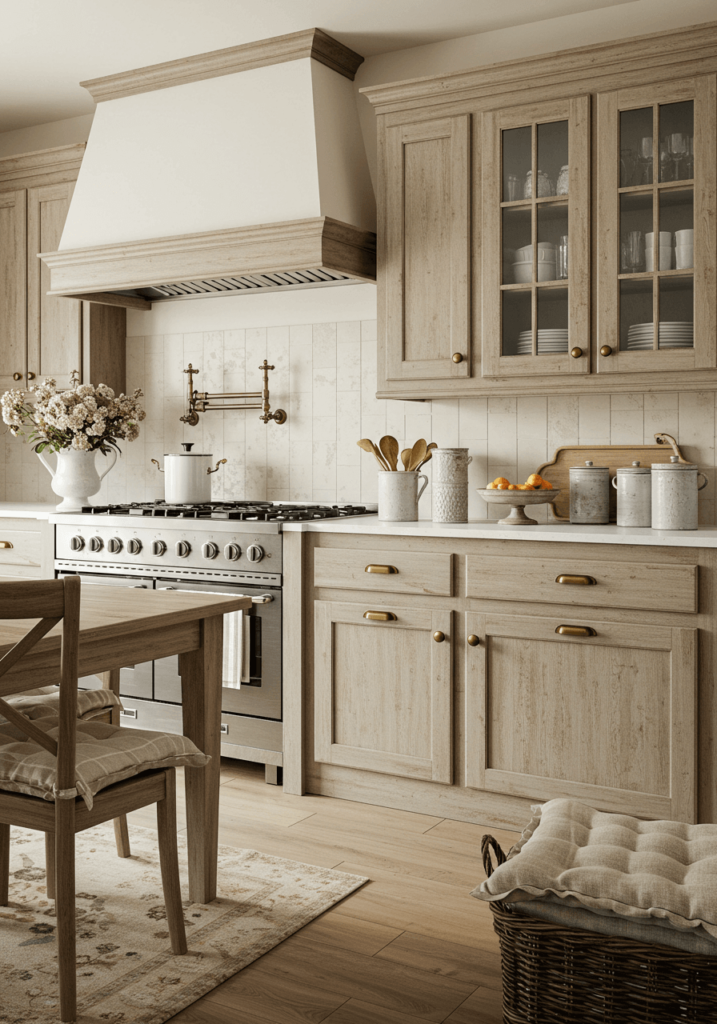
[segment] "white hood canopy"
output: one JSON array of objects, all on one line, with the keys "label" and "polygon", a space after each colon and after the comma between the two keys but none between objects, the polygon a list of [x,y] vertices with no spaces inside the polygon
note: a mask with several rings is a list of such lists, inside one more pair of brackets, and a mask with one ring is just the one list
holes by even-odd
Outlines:
[{"label": "white hood canopy", "polygon": [[50,270],[51,294],[148,309],[150,301],[265,290],[375,281],[375,205],[351,82],[363,58],[320,30],[314,29],[84,82],[98,106],[58,252],[40,254]]}]

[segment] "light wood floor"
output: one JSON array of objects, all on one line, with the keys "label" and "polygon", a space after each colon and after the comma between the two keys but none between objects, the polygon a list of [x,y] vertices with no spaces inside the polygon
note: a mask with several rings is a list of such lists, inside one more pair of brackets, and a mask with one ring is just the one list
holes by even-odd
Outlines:
[{"label": "light wood floor", "polygon": [[[370,877],[368,884],[175,1017],[171,1024],[424,1024],[428,1021],[452,1024],[501,1024],[499,952],[488,906],[468,895],[483,877],[479,846],[482,833],[491,831],[507,851],[517,834],[456,821],[323,797],[293,797],[263,782],[263,767],[225,759],[223,763],[220,811],[220,842]],[[131,822],[154,828],[154,808],[148,808],[129,816]],[[185,825],[181,796],[178,809],[180,831]]]}]

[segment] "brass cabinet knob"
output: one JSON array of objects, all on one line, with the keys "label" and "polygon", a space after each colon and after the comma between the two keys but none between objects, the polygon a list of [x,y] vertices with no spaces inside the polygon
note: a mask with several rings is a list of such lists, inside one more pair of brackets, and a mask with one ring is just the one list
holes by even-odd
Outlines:
[{"label": "brass cabinet knob", "polygon": [[611,346],[607,345],[603,345],[600,349],[600,355],[604,357],[608,357],[612,354],[613,350]]},{"label": "brass cabinet knob", "polygon": [[461,363],[463,360],[463,355],[459,352],[457,352],[452,355],[452,361],[457,364]]},{"label": "brass cabinet knob", "polygon": [[597,635],[596,629],[588,626],[566,625],[558,625],[555,630],[555,634],[582,637],[593,637]]},{"label": "brass cabinet knob", "polygon": [[433,634],[433,638],[435,642],[440,643],[444,642],[445,638],[444,632],[440,631],[435,631]]},{"label": "brass cabinet knob", "polygon": [[580,358],[583,354],[583,350],[579,347],[575,347],[571,349],[570,355],[576,359]]},{"label": "brass cabinet knob", "polygon": [[27,375],[27,379],[30,380],[34,380],[36,376],[34,372],[28,372]]},{"label": "brass cabinet knob", "polygon": [[467,637],[467,644],[473,647],[479,645],[480,641],[479,636],[472,634]]},{"label": "brass cabinet knob", "polygon": [[21,373],[17,372],[13,374],[13,380],[17,381],[21,380],[23,375]]}]

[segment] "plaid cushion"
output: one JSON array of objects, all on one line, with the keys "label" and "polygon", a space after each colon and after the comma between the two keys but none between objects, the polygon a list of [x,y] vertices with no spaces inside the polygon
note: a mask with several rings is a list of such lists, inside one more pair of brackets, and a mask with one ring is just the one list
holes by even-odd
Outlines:
[{"label": "plaid cushion", "polygon": [[[32,719],[48,715],[57,716],[59,712],[59,686],[48,686],[4,698],[6,702]],[[78,719],[88,720],[102,715],[114,707],[123,707],[120,698],[110,690],[105,689],[77,690]],[[0,724],[6,720],[0,715]]]}]

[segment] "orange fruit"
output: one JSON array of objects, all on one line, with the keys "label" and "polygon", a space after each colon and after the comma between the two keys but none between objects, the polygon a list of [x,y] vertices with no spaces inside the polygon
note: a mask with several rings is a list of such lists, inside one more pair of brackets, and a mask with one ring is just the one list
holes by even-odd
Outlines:
[{"label": "orange fruit", "polygon": [[530,485],[524,484],[520,484],[522,485],[517,485],[517,489],[522,490],[529,490],[533,489]]},{"label": "orange fruit", "polygon": [[538,473],[534,473],[529,476],[525,482],[529,485],[539,486],[544,482]]},{"label": "orange fruit", "polygon": [[508,489],[513,490],[519,489],[518,485],[509,484]]},{"label": "orange fruit", "polygon": [[494,478],[493,484],[497,487],[503,485],[507,487],[509,485],[509,481],[505,478],[501,476]]},{"label": "orange fruit", "polygon": [[553,488],[551,483],[547,481],[543,480],[541,484],[540,489],[547,490],[552,490]]},{"label": "orange fruit", "polygon": [[486,489],[496,489],[497,487],[496,483],[494,482],[490,482],[492,483],[488,483]]},{"label": "orange fruit", "polygon": [[496,485],[496,489],[509,489],[510,485],[506,482],[507,483],[503,483]]}]

